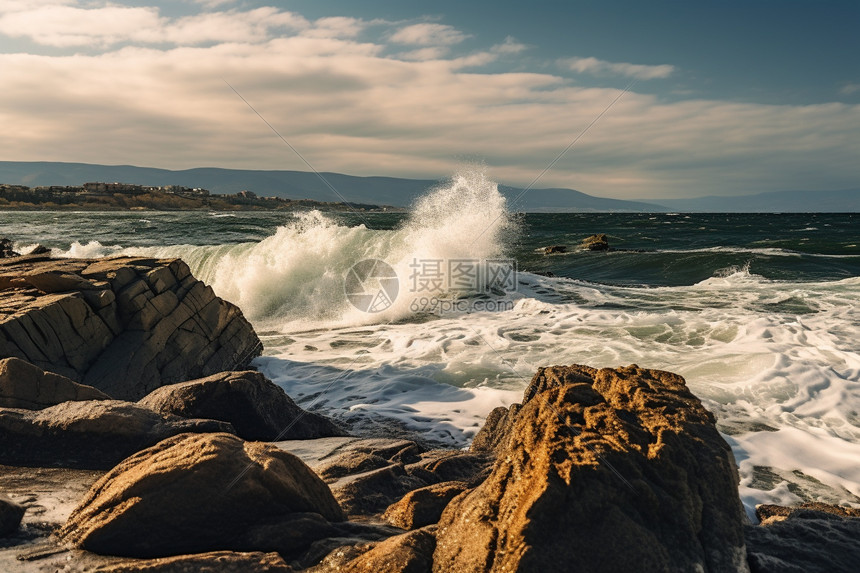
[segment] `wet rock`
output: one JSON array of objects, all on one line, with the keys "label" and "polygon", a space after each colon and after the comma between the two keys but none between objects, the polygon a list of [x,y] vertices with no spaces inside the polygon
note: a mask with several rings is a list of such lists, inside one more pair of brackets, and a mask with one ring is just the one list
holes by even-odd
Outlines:
[{"label": "wet rock", "polygon": [[437,523],[441,516],[444,509],[453,498],[469,489],[467,483],[454,481],[430,485],[411,491],[398,501],[387,508],[382,517],[389,523],[400,528],[410,530]]},{"label": "wet rock", "polygon": [[610,249],[610,248],[606,234],[595,234],[583,239],[581,246],[587,250],[598,251],[605,251]]},{"label": "wet rock", "polygon": [[238,372],[223,372],[206,378],[164,386],[155,390],[141,400],[139,404],[162,413],[194,418],[205,418],[219,420],[231,423],[240,437],[247,440],[274,441],[288,439],[309,439],[332,436],[345,436],[346,432],[329,419],[302,409],[280,388],[257,371]]},{"label": "wet rock", "polygon": [[7,258],[20,256],[21,255],[14,250],[12,241],[7,238],[0,238],[0,258]]},{"label": "wet rock", "polygon": [[277,553],[216,551],[207,553],[169,557],[154,559],[124,561],[96,567],[90,570],[94,573],[246,573],[289,573],[294,571]]},{"label": "wet rock", "polygon": [[430,573],[432,569],[432,561],[435,544],[433,529],[425,528],[392,537],[373,546],[368,545],[338,549],[317,566],[309,569],[309,573]]},{"label": "wet rock", "polygon": [[177,416],[163,415],[132,403],[113,400],[94,401],[70,401],[36,411],[0,407],[0,462],[7,464],[43,464],[49,466],[108,469],[128,456],[153,445],[168,437],[189,432],[233,432],[232,427],[227,423],[210,420],[188,419]]},{"label": "wet rock", "polygon": [[738,478],[731,451],[715,429],[714,418],[688,390],[682,377],[666,372],[631,367],[599,370],[579,366],[540,368],[525,393],[523,407],[505,424],[498,424],[495,443],[504,444],[490,476],[479,487],[450,501],[439,522],[433,571],[570,571],[574,564],[577,571],[682,571],[735,572],[748,570],[743,534],[743,513],[737,491]]},{"label": "wet rock", "polygon": [[550,254],[558,254],[567,252],[567,247],[563,245],[553,245],[549,246],[543,247],[543,254],[547,255]]},{"label": "wet rock", "polygon": [[97,388],[115,398],[136,400],[162,385],[200,378],[224,371],[243,368],[261,352],[261,343],[250,325],[237,307],[215,296],[210,288],[192,276],[186,264],[179,259],[167,260],[127,257],[94,260],[58,259],[38,255],[0,261],[0,356],[18,357],[44,369]]},{"label": "wet rock", "polygon": [[754,573],[796,573],[855,572],[860,561],[860,510],[819,503],[807,503],[791,508],[771,505],[759,506],[756,512],[762,521],[761,525],[745,527],[745,532],[750,569]]},{"label": "wet rock", "polygon": [[0,538],[15,532],[19,527],[25,511],[24,507],[14,502],[4,495],[0,493]]},{"label": "wet rock", "polygon": [[221,550],[240,551],[277,551],[286,557],[306,549],[313,541],[337,535],[339,531],[331,523],[344,520],[344,515],[327,486],[298,458],[271,445],[245,441],[228,434],[187,434],[170,438],[125,460],[97,482],[63,527],[61,535],[75,546],[98,553],[136,557],[156,557]]},{"label": "wet rock", "polygon": [[36,410],[45,408],[69,401],[100,400],[111,399],[106,394],[92,387],[76,383],[70,379],[60,375],[45,371],[23,360],[14,357],[0,360],[0,407]]}]

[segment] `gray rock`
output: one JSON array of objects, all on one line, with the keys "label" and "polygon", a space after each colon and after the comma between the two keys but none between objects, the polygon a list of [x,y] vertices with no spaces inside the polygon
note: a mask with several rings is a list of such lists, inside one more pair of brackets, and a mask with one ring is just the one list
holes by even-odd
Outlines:
[{"label": "gray rock", "polygon": [[860,510],[818,503],[808,503],[794,508],[775,506],[759,506],[756,511],[763,524],[756,526],[746,526],[745,533],[750,570],[754,573],[854,573],[860,560]]},{"label": "gray rock", "polygon": [[0,464],[41,464],[52,466],[88,468],[110,468],[123,459],[168,437],[189,432],[233,432],[232,426],[224,422],[210,420],[188,419],[171,415],[163,415],[133,403],[111,400],[95,401],[72,401],[36,411],[0,407]]},{"label": "gray rock", "polygon": [[19,527],[25,511],[24,507],[14,502],[4,495],[0,493],[0,538],[15,532]]},{"label": "gray rock", "polygon": [[110,397],[95,388],[77,383],[66,377],[43,370],[21,359],[12,357],[0,360],[0,407],[36,410],[45,408],[69,401],[100,400],[110,399]]},{"label": "gray rock", "polygon": [[215,296],[211,288],[194,278],[185,263],[178,259],[162,260],[134,257],[122,257],[96,260],[62,259],[36,256],[0,260],[0,356],[18,357],[44,369],[97,388],[114,398],[137,400],[162,385],[200,378],[224,371],[245,368],[263,347],[252,328],[237,307]]},{"label": "gray rock", "polygon": [[346,432],[330,420],[320,415],[303,410],[280,388],[257,371],[224,372],[201,379],[164,386],[155,390],[138,402],[141,405],[164,414],[173,414],[186,417],[215,419],[231,423],[240,437],[247,440],[275,441],[288,439],[309,439],[333,436],[345,436]]}]

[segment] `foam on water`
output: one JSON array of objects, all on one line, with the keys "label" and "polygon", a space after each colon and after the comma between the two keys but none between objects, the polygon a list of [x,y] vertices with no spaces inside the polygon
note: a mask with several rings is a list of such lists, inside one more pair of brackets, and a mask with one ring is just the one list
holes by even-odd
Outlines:
[{"label": "foam on water", "polygon": [[[518,291],[502,297],[512,308],[504,312],[449,313],[441,317],[413,315],[404,296],[385,312],[370,315],[351,307],[344,294],[344,277],[358,260],[377,257],[394,267],[403,287],[415,259],[484,259],[505,256],[506,240],[516,231],[495,184],[478,171],[464,172],[417,203],[411,216],[395,230],[374,230],[362,225],[350,227],[318,212],[300,215],[260,242],[235,245],[129,248],[122,253],[181,257],[220,295],[239,305],[261,334],[267,353],[256,365],[305,406],[332,414],[370,432],[387,433],[391,420],[431,441],[465,447],[492,408],[521,400],[522,391],[539,366],[578,363],[610,368],[631,363],[678,372],[715,415],[739,462],[744,504],[810,499],[860,504],[860,343],[858,339],[860,278],[818,282],[768,280],[742,265],[724,269],[693,285],[652,288],[619,287],[521,273]],[[70,257],[118,253],[119,247],[92,243],[72,245]],[[778,249],[763,249],[765,255],[796,256]]]}]

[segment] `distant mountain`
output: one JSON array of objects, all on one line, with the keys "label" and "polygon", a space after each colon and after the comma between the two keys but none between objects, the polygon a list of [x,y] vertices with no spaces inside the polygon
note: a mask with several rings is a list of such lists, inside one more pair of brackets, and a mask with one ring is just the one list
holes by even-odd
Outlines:
[{"label": "distant mountain", "polygon": [[[19,184],[30,186],[63,185],[79,185],[90,181],[119,182],[158,186],[175,185],[204,188],[218,194],[230,194],[249,189],[258,195],[331,202],[344,200],[357,203],[406,207],[429,190],[440,185],[445,181],[405,179],[389,177],[360,177],[334,173],[321,173],[337,193],[331,190],[315,173],[295,171],[273,171],[202,168],[183,170],[170,170],[129,166],[109,166],[92,164],[47,162],[0,162],[0,183]],[[663,212],[668,209],[659,205],[640,202],[600,198],[570,189],[532,189],[522,195],[522,189],[500,185],[500,191],[511,200],[512,209],[518,211],[548,212],[619,211]]]},{"label": "distant mountain", "polygon": [[688,199],[658,199],[654,201],[674,211],[685,212],[860,212],[860,188],[834,191],[775,191],[743,196],[728,197],[710,196]]}]

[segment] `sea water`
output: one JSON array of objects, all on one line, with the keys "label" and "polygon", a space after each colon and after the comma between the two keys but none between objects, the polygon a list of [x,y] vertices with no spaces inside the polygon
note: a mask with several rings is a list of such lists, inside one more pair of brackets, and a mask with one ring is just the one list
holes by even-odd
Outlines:
[{"label": "sea water", "polygon": [[[457,174],[419,200],[408,213],[153,212],[115,213],[28,212],[0,213],[0,236],[10,236],[22,252],[39,242],[73,258],[126,254],[181,258],[221,296],[237,304],[259,332],[266,351],[254,364],[305,407],[332,416],[369,435],[413,435],[431,444],[466,448],[490,410],[518,401],[537,367],[578,363],[602,368],[632,364],[678,372],[713,413],[739,464],[742,499],[750,512],[756,503],[791,503],[806,499],[860,505],[860,214],[747,214],[619,213],[521,214],[499,194],[495,184],[479,171]],[[396,280],[397,293],[371,312],[354,306],[344,289],[351,267],[365,260],[381,261]],[[483,268],[487,261],[511,265],[505,285],[477,284],[474,289],[452,291],[443,272],[436,281],[417,281],[419,271],[446,269],[452,260]],[[583,237],[605,232],[613,249],[605,253],[578,248]],[[565,253],[544,255],[543,246],[565,245]]]}]

